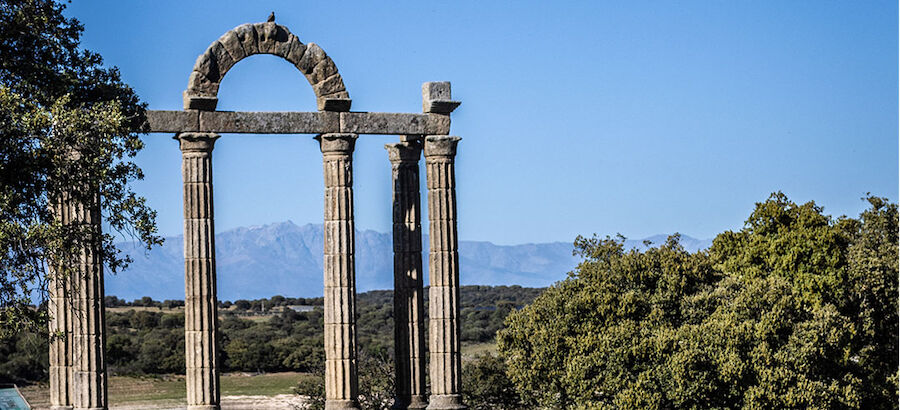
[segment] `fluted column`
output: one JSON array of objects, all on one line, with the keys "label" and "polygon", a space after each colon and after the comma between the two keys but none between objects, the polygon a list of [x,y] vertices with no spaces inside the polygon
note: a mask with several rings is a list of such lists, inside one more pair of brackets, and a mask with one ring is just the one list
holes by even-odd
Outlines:
[{"label": "fluted column", "polygon": [[427,179],[430,235],[429,270],[430,283],[429,296],[429,345],[431,392],[427,409],[464,409],[460,393],[460,377],[461,367],[459,331],[459,275],[454,160],[459,137],[443,136],[428,136],[425,140],[426,175]]},{"label": "fluted column", "polygon": [[188,409],[199,410],[219,410],[220,399],[217,346],[217,310],[212,172],[212,151],[218,135],[210,133],[181,133],[174,138],[179,141],[182,154],[182,167],[184,190],[184,245],[185,267],[185,352],[187,399]]},{"label": "fluted column", "polygon": [[105,325],[104,298],[103,267],[100,250],[101,232],[101,218],[99,192],[79,199],[70,201],[66,204],[67,219],[71,223],[79,225],[88,232],[87,242],[81,245],[77,269],[72,270],[70,278],[71,292],[72,350],[72,382],[71,399],[74,409],[105,409],[107,405],[107,378],[105,360]]},{"label": "fluted column", "polygon": [[[61,266],[54,266],[50,271],[48,313],[50,317],[49,328],[50,339],[49,346],[49,371],[50,405],[52,410],[68,410],[73,409],[72,396],[72,383],[73,379],[72,358],[73,327],[72,316],[71,272],[80,270],[80,260],[76,267],[68,272]],[[54,214],[62,225],[72,225],[71,208],[64,200],[55,203],[52,209]]]},{"label": "fluted column", "polygon": [[63,410],[72,409],[71,393],[72,375],[72,332],[71,309],[69,301],[69,279],[64,272],[53,271],[49,286],[49,295],[48,312],[50,316],[49,329],[50,336],[49,353],[50,405],[52,410]]},{"label": "fluted column", "polygon": [[425,379],[424,310],[422,267],[422,242],[419,181],[419,161],[422,149],[422,138],[406,137],[404,142],[385,145],[392,165],[393,240],[394,258],[394,328],[395,400],[393,409],[421,409],[426,407]]},{"label": "fluted column", "polygon": [[324,230],[324,309],[326,369],[325,375],[326,409],[358,409],[357,342],[355,319],[356,297],[354,251],[354,234],[352,172],[352,155],[357,134],[333,133],[317,136],[323,156],[323,166],[325,186]]}]

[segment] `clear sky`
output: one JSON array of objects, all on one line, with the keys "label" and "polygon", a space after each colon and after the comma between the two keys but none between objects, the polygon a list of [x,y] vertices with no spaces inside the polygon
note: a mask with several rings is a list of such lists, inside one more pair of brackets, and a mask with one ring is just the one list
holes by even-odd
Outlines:
[{"label": "clear sky", "polygon": [[[503,1],[431,2],[215,1],[74,1],[66,12],[84,23],[83,46],[102,54],[153,109],[181,109],[181,95],[196,57],[223,33],[242,23],[263,21],[270,12],[304,42],[316,42],[332,57],[341,72],[356,111],[421,112],[420,85],[426,81],[452,81],[454,98],[463,102],[454,114],[451,134],[461,136],[457,160],[459,237],[505,244],[572,240],[577,234],[623,234],[633,239],[674,231],[706,239],[726,229],[739,229],[755,204],[780,189],[797,202],[814,200],[833,215],[859,215],[866,192],[898,200],[898,13],[896,1],[511,2]],[[310,136],[224,135],[214,151],[216,230],[288,220],[299,224],[322,221],[323,191],[320,151]],[[219,91],[219,110],[315,111],[314,95],[304,77],[291,64],[269,55],[246,58],[228,72]],[[163,235],[182,233],[180,154],[170,135],[150,134],[138,159],[147,177],[135,186],[159,212],[158,223]],[[390,232],[390,167],[383,145],[396,137],[363,135],[354,155],[356,227]]]}]

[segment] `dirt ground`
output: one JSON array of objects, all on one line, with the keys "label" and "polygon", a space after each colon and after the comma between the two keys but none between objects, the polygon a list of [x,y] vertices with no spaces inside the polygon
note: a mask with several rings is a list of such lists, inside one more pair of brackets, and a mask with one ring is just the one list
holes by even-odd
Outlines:
[{"label": "dirt ground", "polygon": [[[296,385],[300,378],[310,376],[299,373],[286,372],[257,375],[242,373],[222,374],[221,379],[222,393],[221,404],[223,409],[261,409],[284,410],[303,409],[304,398],[292,393],[292,387]],[[134,410],[151,409],[155,410],[168,409],[186,409],[184,376],[151,377],[146,378],[114,376],[110,377],[108,393],[110,404],[109,409]],[[22,393],[33,409],[49,409],[49,387],[45,384],[20,387]]]}]

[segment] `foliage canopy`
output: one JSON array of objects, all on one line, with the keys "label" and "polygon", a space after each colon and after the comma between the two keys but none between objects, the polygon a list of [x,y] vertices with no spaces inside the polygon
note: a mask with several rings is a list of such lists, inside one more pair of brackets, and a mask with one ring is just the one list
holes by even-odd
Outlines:
[{"label": "foliage canopy", "polygon": [[660,247],[643,252],[623,249],[623,239],[577,238],[575,251],[585,259],[567,279],[550,288],[531,305],[507,317],[507,328],[498,333],[499,349],[509,368],[509,375],[528,403],[555,408],[895,408],[897,403],[898,335],[898,206],[878,197],[867,197],[870,207],[857,219],[828,217],[814,202],[798,205],[779,192],[757,205],[741,231],[718,234],[709,250],[690,254],[679,245],[677,234]]},{"label": "foliage canopy", "polygon": [[156,234],[155,214],[129,186],[130,181],[142,178],[141,170],[130,160],[143,147],[139,135],[143,130],[145,108],[131,88],[124,84],[116,68],[105,68],[100,55],[79,48],[82,27],[78,21],[63,15],[64,6],[52,0],[0,0],[0,159],[0,259],[0,337],[29,328],[35,329],[46,322],[46,310],[30,308],[33,298],[46,299],[48,267],[54,267],[53,273],[64,276],[72,273],[80,250],[90,241],[98,241],[103,263],[114,272],[126,267],[130,259],[118,253],[113,244],[114,236],[107,232],[98,239],[86,226],[63,225],[52,210],[62,200],[101,204],[104,226],[114,231],[136,237],[148,247],[162,242]]}]

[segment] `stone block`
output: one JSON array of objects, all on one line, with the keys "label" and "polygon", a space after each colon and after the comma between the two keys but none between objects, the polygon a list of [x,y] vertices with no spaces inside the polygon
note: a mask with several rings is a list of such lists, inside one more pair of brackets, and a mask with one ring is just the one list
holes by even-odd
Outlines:
[{"label": "stone block", "polygon": [[[339,74],[335,74],[330,77],[319,83],[314,84],[313,88],[315,95],[320,96],[328,95],[336,93],[345,90],[345,87],[341,77]],[[311,80],[312,73],[310,77]]]},{"label": "stone block", "polygon": [[337,132],[339,128],[339,118],[337,114],[310,112],[235,112],[216,111],[212,112],[201,112],[199,120],[199,129],[205,132],[225,133],[292,134],[315,134]]},{"label": "stone block", "polygon": [[190,90],[183,91],[183,105],[185,110],[191,110],[214,111],[217,105],[218,98],[214,96],[208,96],[196,94]]},{"label": "stone block", "polygon": [[299,64],[302,58],[305,53],[307,46],[300,41],[296,36],[291,35],[290,48],[285,58],[290,62],[296,66]]},{"label": "stone block", "polygon": [[276,55],[286,59],[288,59],[289,54],[291,49],[299,39],[292,34],[288,34],[286,40],[282,42],[278,42],[273,53]]},{"label": "stone block", "polygon": [[322,111],[341,112],[346,112],[350,110],[352,102],[348,97],[347,91],[340,91],[331,95],[336,96],[332,98],[326,97],[317,97],[317,108]]},{"label": "stone block", "polygon": [[423,100],[451,100],[451,86],[450,82],[443,81],[445,82],[424,82],[422,88],[422,94]]},{"label": "stone block", "polygon": [[190,91],[194,94],[200,96],[216,96],[217,94],[219,83],[207,77],[204,73],[194,70],[190,75],[189,80],[188,91]]},{"label": "stone block", "polygon": [[449,134],[451,122],[449,115],[437,114],[428,113],[427,118],[425,134],[432,135],[445,135]]},{"label": "stone block", "polygon": [[146,113],[147,122],[151,132],[171,132],[175,133],[186,132],[199,131],[199,112],[194,110],[188,111],[172,111],[148,110]]},{"label": "stone block", "polygon": [[306,50],[301,59],[295,65],[298,69],[306,75],[309,75],[317,64],[321,61],[327,58],[327,56],[323,50],[315,43],[310,43],[306,46]]},{"label": "stone block", "polygon": [[449,114],[460,105],[460,101],[453,101],[451,97],[451,89],[450,82],[427,82],[422,85],[423,112],[428,113],[432,113]]},{"label": "stone block", "polygon": [[308,78],[311,84],[316,84],[320,83],[333,76],[338,74],[338,70],[337,68],[331,59],[326,59],[317,63],[312,72]]},{"label": "stone block", "polygon": [[234,62],[239,61],[247,56],[235,31],[232,30],[227,32],[219,38],[218,42],[222,44],[224,48],[231,57]]},{"label": "stone block", "polygon": [[[275,48],[278,41],[278,36],[279,26],[273,22],[267,22],[263,23],[257,23],[253,25],[258,37],[258,41],[257,45],[260,53],[265,53],[274,54]],[[282,41],[286,41],[286,34],[284,34]],[[280,30],[284,33],[284,29]]]},{"label": "stone block", "polygon": [[239,40],[246,56],[254,55],[259,53],[257,34],[253,25],[248,23],[239,26],[233,29]]},{"label": "stone block", "polygon": [[223,45],[219,41],[215,41],[209,48],[205,54],[209,54],[215,58],[216,66],[218,67],[219,81],[236,62],[231,56]]},{"label": "stone block", "polygon": [[341,131],[362,134],[380,134],[391,135],[424,134],[427,132],[428,117],[422,114],[386,113],[344,112],[340,114],[341,122]]}]

